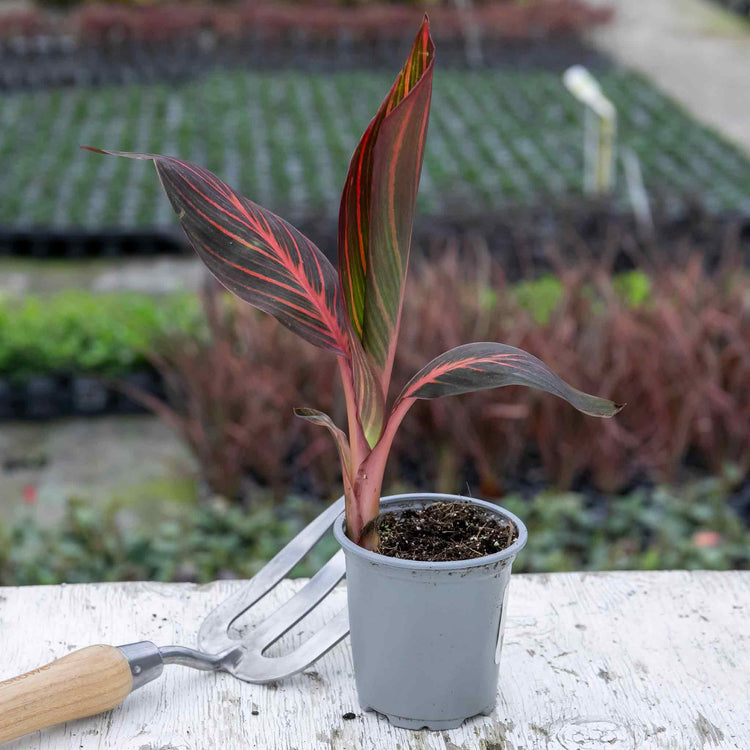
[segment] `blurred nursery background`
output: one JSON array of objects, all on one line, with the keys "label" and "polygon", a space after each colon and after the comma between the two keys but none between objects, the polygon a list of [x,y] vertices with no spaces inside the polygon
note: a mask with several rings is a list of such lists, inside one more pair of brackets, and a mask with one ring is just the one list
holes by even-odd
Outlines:
[{"label": "blurred nursery background", "polygon": [[[554,397],[513,387],[416,404],[401,429],[388,468],[385,491],[434,490],[491,498],[521,516],[530,528],[529,545],[516,564],[521,571],[680,568],[747,568],[750,564],[750,149],[750,4],[741,0],[431,0],[248,0],[244,2],[116,2],[4,0],[0,11],[0,585],[144,579],[185,581],[250,575],[342,490],[336,450],[327,433],[292,416],[294,406],[318,407],[346,423],[332,355],[302,343],[270,318],[229,298],[209,277],[183,237],[150,163],[106,158],[79,150],[80,145],[174,155],[206,166],[252,200],[290,219],[335,261],[339,196],[353,148],[394,79],[425,10],[430,14],[437,52],[434,94],[394,389],[434,356],[465,341],[496,340],[527,348],[579,388],[628,404],[616,420],[588,420]],[[296,572],[306,574],[333,548],[330,539]]]}]

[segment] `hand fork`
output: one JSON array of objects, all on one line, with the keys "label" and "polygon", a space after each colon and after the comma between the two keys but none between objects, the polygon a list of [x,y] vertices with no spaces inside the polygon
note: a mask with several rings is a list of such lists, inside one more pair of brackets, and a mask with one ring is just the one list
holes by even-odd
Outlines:
[{"label": "hand fork", "polygon": [[131,692],[160,676],[165,664],[176,664],[202,670],[225,671],[246,682],[261,684],[281,679],[303,670],[312,664],[347,635],[349,628],[347,610],[343,610],[292,652],[278,657],[265,656],[264,652],[324,599],[345,575],[344,551],[338,551],[310,580],[302,589],[256,627],[241,635],[231,632],[232,624],[271,591],[316,544],[344,509],[344,499],[340,498],[306,527],[245,585],[212,611],[203,622],[198,635],[199,650],[178,646],[158,647],[148,640],[115,647],[103,645],[91,646],[71,653],[41,668],[0,683],[0,743],[58,723],[97,714],[115,707]]}]

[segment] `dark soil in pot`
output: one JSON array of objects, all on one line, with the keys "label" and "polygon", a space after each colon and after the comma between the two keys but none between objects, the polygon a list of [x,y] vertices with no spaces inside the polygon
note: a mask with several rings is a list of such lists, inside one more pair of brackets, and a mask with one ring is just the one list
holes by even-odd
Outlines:
[{"label": "dark soil in pot", "polygon": [[510,546],[518,536],[518,531],[510,521],[498,517],[477,506],[463,502],[436,502],[424,508],[383,513],[379,516],[377,527],[379,542],[378,552],[389,557],[432,562],[468,560],[500,552]]}]

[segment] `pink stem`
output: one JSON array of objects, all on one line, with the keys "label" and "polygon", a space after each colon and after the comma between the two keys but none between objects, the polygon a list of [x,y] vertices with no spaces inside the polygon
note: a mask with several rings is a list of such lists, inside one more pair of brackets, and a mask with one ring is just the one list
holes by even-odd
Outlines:
[{"label": "pink stem", "polygon": [[373,450],[369,454],[354,470],[355,474],[353,491],[356,510],[348,524],[348,533],[350,538],[367,547],[372,543],[373,538],[361,539],[363,529],[378,516],[383,477],[393,439],[402,420],[415,399],[405,399],[396,403],[380,439]]},{"label": "pink stem", "polygon": [[356,473],[357,468],[370,452],[369,446],[365,437],[358,415],[358,408],[354,391],[352,370],[349,360],[339,356],[338,360],[340,376],[344,390],[347,412],[350,445],[352,465],[352,472]]}]

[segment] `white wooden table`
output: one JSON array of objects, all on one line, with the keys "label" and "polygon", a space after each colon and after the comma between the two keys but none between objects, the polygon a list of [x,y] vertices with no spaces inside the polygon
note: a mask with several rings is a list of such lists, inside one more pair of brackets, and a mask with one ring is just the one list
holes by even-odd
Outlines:
[{"label": "white wooden table", "polygon": [[[133,693],[122,706],[102,716],[76,721],[7,744],[8,750],[35,749],[198,750],[339,748],[349,750],[427,749],[456,750],[597,750],[750,748],[750,572],[653,572],[513,576],[497,707],[493,716],[473,719],[451,732],[414,732],[394,728],[374,714],[362,714],[357,703],[348,640],[338,646],[307,672],[271,687],[244,684],[225,674],[201,673],[178,667],[166,667],[162,678]],[[193,645],[202,617],[242,582],[224,581],[206,585],[139,583],[0,588],[0,679],[15,675],[81,647],[96,643],[120,644],[147,638],[159,644]],[[332,593],[326,609],[328,616],[346,603],[343,586]],[[284,583],[265,603],[272,607],[301,583]],[[320,612],[285,642],[298,640],[326,616]]]}]

